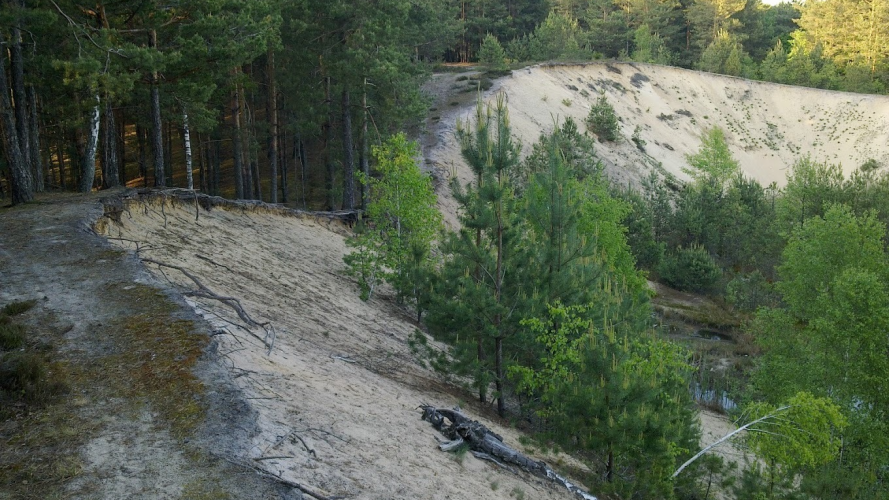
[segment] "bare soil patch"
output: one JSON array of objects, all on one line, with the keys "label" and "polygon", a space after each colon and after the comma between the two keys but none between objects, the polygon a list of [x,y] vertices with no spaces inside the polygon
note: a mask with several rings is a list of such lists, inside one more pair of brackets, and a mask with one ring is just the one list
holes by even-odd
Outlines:
[{"label": "bare soil patch", "polygon": [[90,223],[102,214],[95,196],[54,195],[40,197],[37,203],[0,210],[0,305],[19,300],[36,300],[36,306],[19,318],[27,329],[29,347],[38,347],[49,366],[49,377],[64,383],[68,390],[38,403],[3,407],[4,419],[0,424],[0,499],[104,498],[297,498],[290,490],[223,459],[239,452],[255,431],[254,414],[213,351],[210,325],[197,317],[168,285],[152,277],[135,258],[92,233]]}]

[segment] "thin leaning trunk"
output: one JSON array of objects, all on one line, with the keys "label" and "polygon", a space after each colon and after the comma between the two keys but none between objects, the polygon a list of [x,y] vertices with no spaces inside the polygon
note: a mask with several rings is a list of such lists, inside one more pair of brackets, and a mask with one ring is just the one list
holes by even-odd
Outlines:
[{"label": "thin leaning trunk", "polygon": [[194,189],[192,165],[192,152],[187,110],[183,107],[183,139],[185,152],[186,172],[187,189],[192,190]]},{"label": "thin leaning trunk", "polygon": [[84,151],[81,163],[81,173],[79,187],[80,192],[91,192],[95,178],[95,164],[98,145],[100,122],[100,102],[99,95],[95,94],[95,102],[89,124]]},{"label": "thin leaning trunk", "polygon": [[[151,129],[154,158],[154,187],[162,187],[166,185],[162,126],[159,91],[159,79],[157,71],[152,71],[151,78],[151,115],[152,125]],[[149,31],[149,47],[157,50],[157,35],[155,30]]]}]

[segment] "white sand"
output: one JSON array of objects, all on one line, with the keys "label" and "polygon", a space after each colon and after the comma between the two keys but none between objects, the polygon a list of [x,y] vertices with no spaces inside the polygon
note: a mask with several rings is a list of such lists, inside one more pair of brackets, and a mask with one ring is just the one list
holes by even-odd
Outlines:
[{"label": "white sand", "polygon": [[[506,93],[514,134],[526,144],[523,153],[527,154],[539,135],[571,115],[581,126],[600,92],[604,92],[621,120],[621,138],[615,143],[598,143],[597,149],[611,178],[618,183],[636,182],[659,164],[666,171],[685,180],[686,155],[698,151],[702,131],[715,125],[724,129],[730,147],[745,173],[766,185],[773,182],[782,187],[789,167],[799,158],[809,155],[815,160],[841,164],[847,174],[871,158],[889,167],[889,97],[827,91],[760,82],[663,66],[631,63],[594,63],[585,65],[540,65],[522,69],[496,81],[494,87],[484,94],[490,102],[498,92]],[[452,108],[445,106],[440,122],[431,127],[438,142],[427,150],[427,163],[434,165],[443,173],[450,169],[463,179],[468,175],[454,137],[456,118],[468,119],[474,111],[471,103]],[[647,142],[645,154],[638,150],[631,140],[636,125],[641,128],[641,138]],[[450,202],[444,199],[442,208],[448,211]]]},{"label": "white sand", "polygon": [[[421,418],[417,407],[421,402],[449,408],[462,403],[466,412],[504,436],[506,443],[521,450],[519,433],[478,413],[493,414],[491,408],[480,409],[459,399],[472,396],[440,381],[438,375],[420,365],[406,343],[415,329],[410,312],[398,308],[389,298],[378,295],[366,303],[359,300],[356,284],[343,274],[345,246],[342,227],[335,223],[269,214],[215,209],[195,220],[194,206],[174,208],[167,202],[162,215],[160,206],[133,207],[120,225],[107,225],[107,235],[141,242],[143,256],[189,269],[217,294],[237,297],[251,316],[260,321],[271,321],[278,332],[271,356],[261,343],[228,322],[240,322],[233,311],[213,301],[198,298],[193,305],[213,323],[230,333],[214,336],[225,362],[259,416],[259,434],[254,437],[250,457],[239,457],[327,495],[366,499],[508,499],[519,490],[534,499],[574,498],[568,493],[525,474],[518,476],[468,455],[460,464],[451,455],[438,450],[435,437],[444,438]],[[175,270],[164,270],[164,274],[185,290],[195,289],[193,283]],[[552,464],[562,460],[576,464],[570,457],[538,456]],[[311,454],[292,434],[300,437],[316,454]],[[128,248],[135,248],[129,241],[112,240]],[[264,457],[287,457],[255,461]]]}]

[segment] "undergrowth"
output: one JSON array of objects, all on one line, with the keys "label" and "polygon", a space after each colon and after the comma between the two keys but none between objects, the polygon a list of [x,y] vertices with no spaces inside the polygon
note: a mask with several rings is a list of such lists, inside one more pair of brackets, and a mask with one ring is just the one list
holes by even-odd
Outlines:
[{"label": "undergrowth", "polygon": [[[157,290],[146,285],[110,285],[106,295],[132,313],[84,334],[86,345],[62,352],[59,348],[68,329],[56,328],[36,334],[28,323],[19,322],[15,316],[33,307],[35,303],[12,303],[0,309],[0,485],[12,498],[31,499],[66,498],[65,485],[84,471],[80,448],[101,433],[105,425],[104,414],[124,415],[135,419],[147,412],[153,416],[155,425],[168,429],[177,441],[190,436],[205,417],[204,387],[192,372],[208,341],[206,336],[195,333],[193,322],[177,319],[172,315],[179,307]],[[216,489],[193,484],[184,493],[186,498],[223,498]],[[51,316],[52,312],[38,310],[36,317]]]}]

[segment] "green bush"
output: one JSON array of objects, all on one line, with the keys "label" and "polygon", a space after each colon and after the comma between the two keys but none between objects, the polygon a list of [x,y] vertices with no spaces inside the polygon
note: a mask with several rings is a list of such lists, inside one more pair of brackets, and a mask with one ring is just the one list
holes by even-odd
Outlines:
[{"label": "green bush", "polygon": [[618,137],[619,127],[618,120],[613,107],[603,94],[597,100],[595,105],[591,109],[586,121],[588,129],[596,135],[600,140],[614,142]]},{"label": "green bush", "polygon": [[5,324],[0,324],[0,350],[10,350],[19,348],[24,344],[25,334],[25,329],[23,326],[16,324],[9,323]]},{"label": "green bush", "polygon": [[16,351],[4,355],[0,360],[0,389],[10,392],[20,394],[25,399],[32,400],[36,399],[45,391],[47,380],[47,372],[46,365],[40,357],[33,353]]},{"label": "green bush", "polygon": [[0,315],[13,316],[24,313],[34,307],[36,302],[32,300],[28,301],[16,301],[6,305],[0,311]]},{"label": "green bush", "polygon": [[663,281],[672,287],[682,291],[699,292],[710,292],[720,279],[722,272],[718,265],[706,250],[697,244],[689,248],[681,248],[665,256],[660,267],[660,275]]},{"label": "green bush", "polygon": [[506,54],[503,47],[495,36],[488,34],[483,40],[479,50],[479,62],[493,70],[502,70],[506,68]]},{"label": "green bush", "polygon": [[759,307],[775,305],[778,301],[778,295],[771,283],[757,270],[751,273],[744,275],[738,275],[729,282],[726,287],[726,299],[737,309],[750,312],[756,311]]}]

